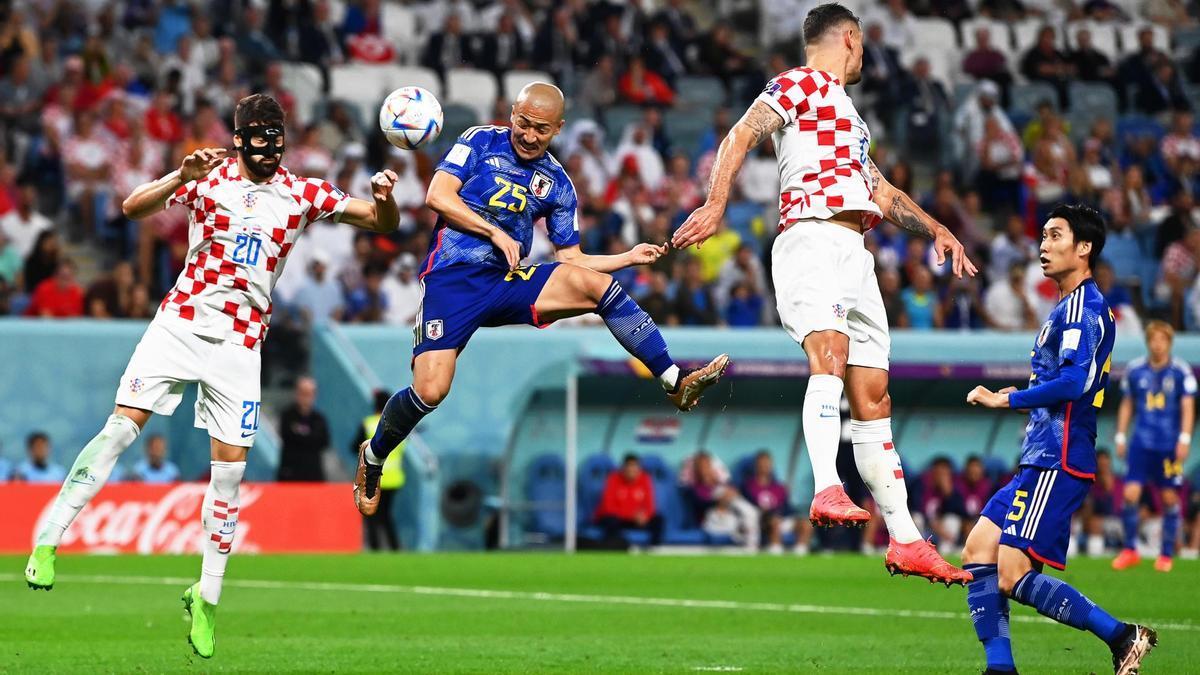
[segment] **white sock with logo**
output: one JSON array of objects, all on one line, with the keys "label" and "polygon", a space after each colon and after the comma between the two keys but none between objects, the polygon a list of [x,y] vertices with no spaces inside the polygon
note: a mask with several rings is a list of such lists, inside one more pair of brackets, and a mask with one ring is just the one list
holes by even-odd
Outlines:
[{"label": "white sock with logo", "polygon": [[802,415],[803,433],[814,475],[815,494],[827,488],[841,483],[836,464],[841,433],[840,405],[844,382],[834,375],[818,374],[810,376],[803,404]]},{"label": "white sock with logo", "polygon": [[206,602],[215,605],[219,602],[225,570],[234,539],[239,513],[239,487],[246,468],[246,462],[230,462],[212,461],[210,481],[204,497],[201,516],[204,533],[202,571],[200,582],[200,595]]},{"label": "white sock with logo", "polygon": [[125,416],[113,414],[108,419],[104,427],[79,453],[52,507],[43,529],[37,534],[36,545],[58,546],[65,531],[83,508],[94,498],[108,479],[119,457],[138,437],[140,430],[136,422]]},{"label": "white sock with logo", "polygon": [[901,463],[893,442],[890,418],[868,421],[851,420],[851,431],[855,460],[859,473],[879,508],[891,537],[899,543],[910,543],[921,539],[921,535],[914,522],[907,503],[907,491]]}]

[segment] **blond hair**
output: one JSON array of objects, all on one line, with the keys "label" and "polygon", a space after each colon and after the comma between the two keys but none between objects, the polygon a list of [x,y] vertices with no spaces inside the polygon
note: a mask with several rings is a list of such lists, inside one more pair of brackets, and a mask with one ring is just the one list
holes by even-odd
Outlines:
[{"label": "blond hair", "polygon": [[1169,340],[1173,341],[1175,331],[1172,325],[1165,321],[1156,319],[1148,322],[1144,329],[1144,335],[1148,341],[1152,333],[1156,332],[1160,332],[1166,335]]}]

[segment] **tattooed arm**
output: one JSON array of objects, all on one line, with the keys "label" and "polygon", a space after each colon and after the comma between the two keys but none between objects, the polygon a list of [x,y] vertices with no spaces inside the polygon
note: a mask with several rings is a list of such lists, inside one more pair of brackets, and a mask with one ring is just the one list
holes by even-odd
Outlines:
[{"label": "tattooed arm", "polygon": [[905,230],[926,238],[933,240],[938,265],[944,264],[946,252],[951,254],[954,275],[961,278],[964,272],[971,276],[975,275],[977,268],[967,256],[963,246],[952,233],[917,205],[907,194],[891,185],[884,177],[872,160],[867,161],[872,183],[873,200],[880,208],[885,218]]},{"label": "tattooed arm", "polygon": [[733,127],[719,146],[711,173],[706,203],[693,212],[672,238],[672,246],[682,249],[693,244],[700,244],[715,233],[724,214],[733,182],[748,153],[771,134],[784,126],[785,120],[775,110],[761,101],[755,101],[745,114]]}]

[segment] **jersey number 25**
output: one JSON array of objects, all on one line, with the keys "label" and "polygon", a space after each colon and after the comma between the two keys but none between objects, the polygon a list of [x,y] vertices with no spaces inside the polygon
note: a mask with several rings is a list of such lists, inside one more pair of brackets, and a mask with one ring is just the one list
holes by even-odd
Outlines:
[{"label": "jersey number 25", "polygon": [[[489,206],[503,208],[516,213],[523,212],[527,205],[527,188],[513,183],[496,175],[495,180],[500,188],[489,200]],[[512,200],[505,200],[506,195],[511,195]]]}]

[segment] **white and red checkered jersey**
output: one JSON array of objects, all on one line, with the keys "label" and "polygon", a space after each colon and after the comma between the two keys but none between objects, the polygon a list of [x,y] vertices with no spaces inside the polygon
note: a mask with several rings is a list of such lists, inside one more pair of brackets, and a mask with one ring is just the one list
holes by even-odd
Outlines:
[{"label": "white and red checkered jersey", "polygon": [[786,122],[773,136],[779,164],[781,192],[780,203],[780,230],[801,219],[827,219],[842,211],[863,211],[864,226],[871,228],[883,217],[880,209],[872,200],[871,177],[869,171],[870,132],[840,82],[831,74],[803,66],[781,73],[771,80],[757,99],[775,110]]},{"label": "white and red checkered jersey", "polygon": [[324,180],[295,176],[281,166],[267,183],[258,184],[241,177],[236,158],[229,158],[203,178],[183,185],[168,199],[167,206],[182,205],[189,209],[189,248],[186,266],[160,305],[157,319],[182,321],[194,334],[237,342],[251,349],[258,349],[267,332],[271,311],[271,294],[290,253],[304,229],[313,221],[340,216],[351,198]]}]

